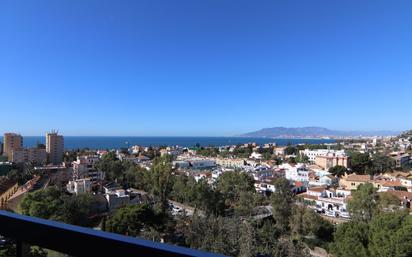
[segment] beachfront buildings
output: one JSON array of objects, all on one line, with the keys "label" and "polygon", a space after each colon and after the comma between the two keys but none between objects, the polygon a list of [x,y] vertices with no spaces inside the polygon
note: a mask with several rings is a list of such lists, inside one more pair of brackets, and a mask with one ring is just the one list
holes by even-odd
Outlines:
[{"label": "beachfront buildings", "polygon": [[3,139],[4,140],[3,147],[3,155],[8,156],[8,160],[11,161],[12,159],[12,151],[15,150],[21,149],[23,146],[23,138],[21,135],[14,133],[5,133]]},{"label": "beachfront buildings", "polygon": [[54,131],[51,132],[46,134],[46,151],[48,154],[50,163],[54,164],[58,164],[62,163],[63,159],[64,144],[64,140],[62,135],[58,135],[58,133]]}]

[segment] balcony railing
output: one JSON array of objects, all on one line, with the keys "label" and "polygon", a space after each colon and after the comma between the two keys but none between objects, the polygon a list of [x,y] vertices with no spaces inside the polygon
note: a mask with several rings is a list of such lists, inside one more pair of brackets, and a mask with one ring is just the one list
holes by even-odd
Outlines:
[{"label": "balcony railing", "polygon": [[16,214],[4,211],[0,211],[0,235],[16,240],[17,244],[17,256],[29,256],[29,246],[34,245],[64,253],[69,255],[78,257],[85,256],[123,256],[121,257],[130,256],[136,257],[143,256],[154,256],[187,257],[191,256],[210,257],[217,257],[222,255],[200,251],[192,249],[165,244],[158,243],[146,240],[85,228],[48,220]]}]

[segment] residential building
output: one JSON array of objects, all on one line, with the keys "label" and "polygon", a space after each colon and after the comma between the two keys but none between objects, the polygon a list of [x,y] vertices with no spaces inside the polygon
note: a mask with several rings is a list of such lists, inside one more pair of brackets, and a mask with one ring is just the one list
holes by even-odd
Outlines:
[{"label": "residential building", "polygon": [[262,154],[261,154],[257,152],[252,152],[252,153],[249,158],[258,160],[262,159]]},{"label": "residential building", "polygon": [[87,193],[91,192],[91,185],[92,183],[90,179],[88,178],[86,179],[82,179],[70,181],[68,183],[66,186],[68,192],[73,193],[77,195],[78,194]]},{"label": "residential building", "polygon": [[105,173],[102,171],[97,170],[95,167],[96,163],[100,160],[99,156],[93,155],[88,155],[86,156],[78,156],[76,161],[72,162],[73,168],[73,177],[76,181],[76,179],[90,178],[92,182],[93,181],[103,180],[105,177]]},{"label": "residential building", "polygon": [[306,166],[305,164],[299,164],[293,165],[285,163],[278,167],[285,170],[285,178],[292,181],[299,181],[304,183],[308,183],[309,181],[309,171]]},{"label": "residential building", "polygon": [[318,175],[314,172],[309,174],[309,186],[331,186],[338,181],[338,178],[335,177],[329,174],[327,175]]},{"label": "residential building", "polygon": [[331,168],[339,165],[347,168],[350,166],[350,157],[346,156],[340,156],[333,154],[329,154],[331,155],[323,156],[317,156],[315,162],[315,164],[324,169],[327,170]]},{"label": "residential building", "polygon": [[48,154],[50,163],[55,164],[59,164],[63,162],[64,141],[64,139],[62,135],[58,135],[58,133],[53,131],[51,133],[47,133],[46,136],[46,151]]},{"label": "residential building", "polygon": [[216,164],[223,167],[232,168],[242,168],[246,165],[246,161],[244,159],[238,158],[215,158]]},{"label": "residential building", "polygon": [[402,155],[398,155],[392,158],[396,159],[395,160],[397,169],[398,168],[400,168],[406,165],[410,164],[410,155],[408,154],[400,154]]},{"label": "residential building", "polygon": [[125,205],[129,204],[130,200],[130,196],[125,193],[125,190],[121,189],[120,189],[113,191],[109,191],[105,196],[107,201],[109,210],[113,210]]},{"label": "residential building", "polygon": [[195,169],[206,169],[215,168],[216,166],[216,165],[215,161],[211,160],[204,159],[206,160],[190,160],[190,166]]},{"label": "residential building", "polygon": [[11,161],[12,157],[11,156],[13,150],[17,150],[22,148],[23,146],[23,138],[21,135],[14,133],[5,133],[3,139],[4,140],[3,145],[3,155],[8,156],[8,160]]},{"label": "residential building", "polygon": [[300,194],[299,197],[303,198],[305,204],[321,213],[325,214],[329,216],[338,216],[348,218],[350,217],[347,208],[347,204],[352,191],[344,189],[338,188],[338,189],[323,187],[315,187],[313,188],[308,188],[306,193]]},{"label": "residential building", "polygon": [[35,164],[40,165],[45,163],[47,159],[47,153],[45,149],[37,148],[22,148],[18,149],[12,150],[11,155],[11,162],[16,163],[26,163],[30,162]]},{"label": "residential building", "polygon": [[360,184],[361,185],[367,183],[371,183],[373,182],[370,175],[358,175],[354,173],[352,174],[346,174],[340,178],[339,183],[340,186],[348,190],[356,190]]},{"label": "residential building", "polygon": [[324,169],[328,169],[330,168],[338,165],[343,166],[348,168],[350,165],[350,159],[346,154],[344,150],[338,150],[322,149],[312,150],[307,149],[299,151],[302,156],[303,155],[307,156],[310,162],[315,164],[323,168]]},{"label": "residential building", "polygon": [[286,147],[276,147],[274,150],[274,154],[280,156],[281,156],[285,155],[285,151]]},{"label": "residential building", "polygon": [[258,181],[263,180],[267,178],[269,178],[273,176],[273,170],[266,166],[259,166],[253,169],[252,174],[255,180]]}]

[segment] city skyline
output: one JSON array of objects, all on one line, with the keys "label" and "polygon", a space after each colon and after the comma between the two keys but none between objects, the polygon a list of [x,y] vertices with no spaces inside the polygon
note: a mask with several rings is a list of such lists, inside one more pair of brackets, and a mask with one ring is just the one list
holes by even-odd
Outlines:
[{"label": "city skyline", "polygon": [[233,136],[269,127],[283,126],[288,127],[318,126],[339,130],[386,130],[403,131],[412,128],[410,116],[412,37],[411,2],[391,3],[387,1],[346,1],[341,3],[321,0],[308,2],[290,1],[286,2],[262,1],[257,4],[250,1],[211,1],[197,2],[182,0],[177,4],[169,1],[126,1],[116,4],[109,1],[56,1],[45,0],[40,2],[8,1],[0,4],[0,31],[5,39],[0,41],[0,85],[3,106],[8,107],[2,116],[2,132],[13,131],[26,136],[39,136],[51,128],[57,128],[65,136]]}]

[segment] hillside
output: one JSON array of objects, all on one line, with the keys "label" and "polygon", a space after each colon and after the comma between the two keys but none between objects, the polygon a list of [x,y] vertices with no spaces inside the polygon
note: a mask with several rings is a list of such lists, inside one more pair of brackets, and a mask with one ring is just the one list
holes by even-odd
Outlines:
[{"label": "hillside", "polygon": [[393,131],[345,131],[333,130],[321,127],[299,127],[295,128],[279,127],[275,127],[271,128],[266,128],[256,131],[247,133],[240,135],[243,137],[249,137],[284,138],[311,138],[334,137],[346,137],[369,136],[390,136],[399,134],[399,132]]}]

